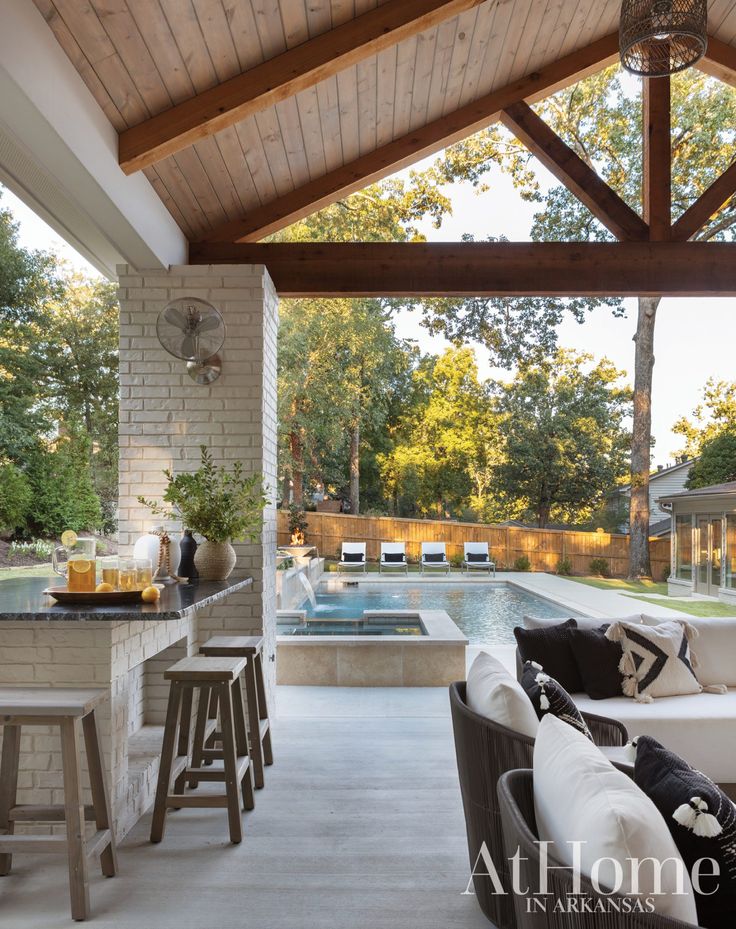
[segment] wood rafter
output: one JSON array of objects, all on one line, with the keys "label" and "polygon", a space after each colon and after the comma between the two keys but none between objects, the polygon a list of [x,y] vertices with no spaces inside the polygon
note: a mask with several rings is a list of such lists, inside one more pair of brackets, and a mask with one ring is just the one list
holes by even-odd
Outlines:
[{"label": "wood rafter", "polygon": [[642,191],[644,220],[649,226],[651,241],[667,241],[671,234],[671,125],[670,102],[670,77],[643,79],[643,176]]},{"label": "wood rafter", "polygon": [[119,139],[119,161],[124,173],[129,174],[150,166],[207,136],[211,135],[324,80],[378,52],[439,24],[479,4],[483,0],[390,0],[384,4],[193,97],[121,133]]},{"label": "wood rafter", "polygon": [[618,55],[618,34],[612,34],[471,103],[316,179],[252,211],[243,219],[223,224],[207,236],[207,241],[256,241],[283,228],[328,205],[481,130],[498,120],[503,109],[519,101],[536,102],[596,72],[616,60]]},{"label": "wood rafter", "polygon": [[528,104],[522,101],[506,108],[501,116],[501,121],[557,179],[561,181],[619,240],[646,240],[649,235],[648,227],[638,214],[582,159],[534,112]]},{"label": "wood rafter", "polygon": [[230,263],[265,264],[281,296],[560,296],[736,296],[736,244],[687,242],[563,243],[200,243],[191,245],[191,264]]},{"label": "wood rafter", "polygon": [[705,56],[697,65],[698,69],[730,85],[736,86],[736,48],[713,37],[709,37],[707,50]]},{"label": "wood rafter", "polygon": [[736,193],[736,162],[726,169],[682,215],[673,226],[671,237],[673,241],[686,241],[696,235],[708,222]]}]

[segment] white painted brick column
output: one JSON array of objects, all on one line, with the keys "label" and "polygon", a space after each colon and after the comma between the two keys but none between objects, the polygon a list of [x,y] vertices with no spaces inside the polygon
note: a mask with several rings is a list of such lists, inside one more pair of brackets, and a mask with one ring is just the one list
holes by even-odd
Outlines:
[{"label": "white painted brick column", "polygon": [[[162,469],[193,470],[199,465],[199,446],[206,443],[216,463],[229,464],[240,459],[249,473],[260,472],[275,499],[277,442],[276,351],[279,301],[265,266],[216,265],[212,266],[172,266],[168,272],[140,270],[119,265],[120,337],[120,490],[119,535],[122,554],[130,551],[137,537],[159,521],[136,502],[138,494],[159,499],[166,485]],[[265,661],[269,690],[273,687],[273,663],[268,659],[275,651],[275,561],[276,535],[275,508],[269,506],[261,539],[256,544],[235,544],[238,559],[236,571],[253,575],[253,587],[198,615],[200,641],[217,632],[265,634]],[[223,372],[219,379],[209,386],[197,386],[186,373],[186,363],[167,354],[156,337],[156,319],[168,301],[188,295],[211,301],[224,316],[227,334],[222,352]],[[179,533],[182,527],[173,523],[170,527]]]}]

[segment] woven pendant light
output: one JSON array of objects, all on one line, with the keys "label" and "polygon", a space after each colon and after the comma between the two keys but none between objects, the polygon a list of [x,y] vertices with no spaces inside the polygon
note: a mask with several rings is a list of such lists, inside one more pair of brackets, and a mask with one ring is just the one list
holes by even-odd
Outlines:
[{"label": "woven pendant light", "polygon": [[622,64],[628,72],[645,77],[667,76],[686,69],[697,63],[704,56],[707,46],[707,0],[623,0],[620,24],[620,48]]}]

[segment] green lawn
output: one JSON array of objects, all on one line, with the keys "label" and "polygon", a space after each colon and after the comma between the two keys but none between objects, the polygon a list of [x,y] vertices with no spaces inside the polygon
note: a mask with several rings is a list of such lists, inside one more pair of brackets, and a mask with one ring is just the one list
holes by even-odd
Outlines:
[{"label": "green lawn", "polygon": [[656,598],[637,595],[629,595],[630,599],[634,599],[659,605],[697,617],[736,617],[736,607],[720,602],[673,598],[666,601]]},{"label": "green lawn", "polygon": [[608,579],[593,577],[569,577],[570,580],[598,588],[623,593],[667,595],[667,582],[658,582],[643,580],[636,581],[614,578]]},{"label": "green lawn", "polygon": [[52,574],[52,569],[49,563],[44,565],[37,565],[26,567],[0,568],[0,580],[3,580],[15,577],[23,577],[48,576]]}]

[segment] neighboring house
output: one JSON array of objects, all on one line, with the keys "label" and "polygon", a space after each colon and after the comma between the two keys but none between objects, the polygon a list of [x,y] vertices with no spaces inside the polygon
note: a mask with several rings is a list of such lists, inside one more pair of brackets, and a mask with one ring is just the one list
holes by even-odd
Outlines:
[{"label": "neighboring house", "polygon": [[[649,494],[650,516],[650,533],[662,538],[670,533],[670,513],[659,505],[660,498],[672,496],[683,492],[692,466],[696,459],[681,460],[670,467],[659,466],[657,470],[650,475]],[[617,489],[612,496],[613,503],[625,501],[628,505],[631,493],[631,485],[626,485]],[[623,524],[619,531],[628,533],[629,529],[628,524]]]}]

